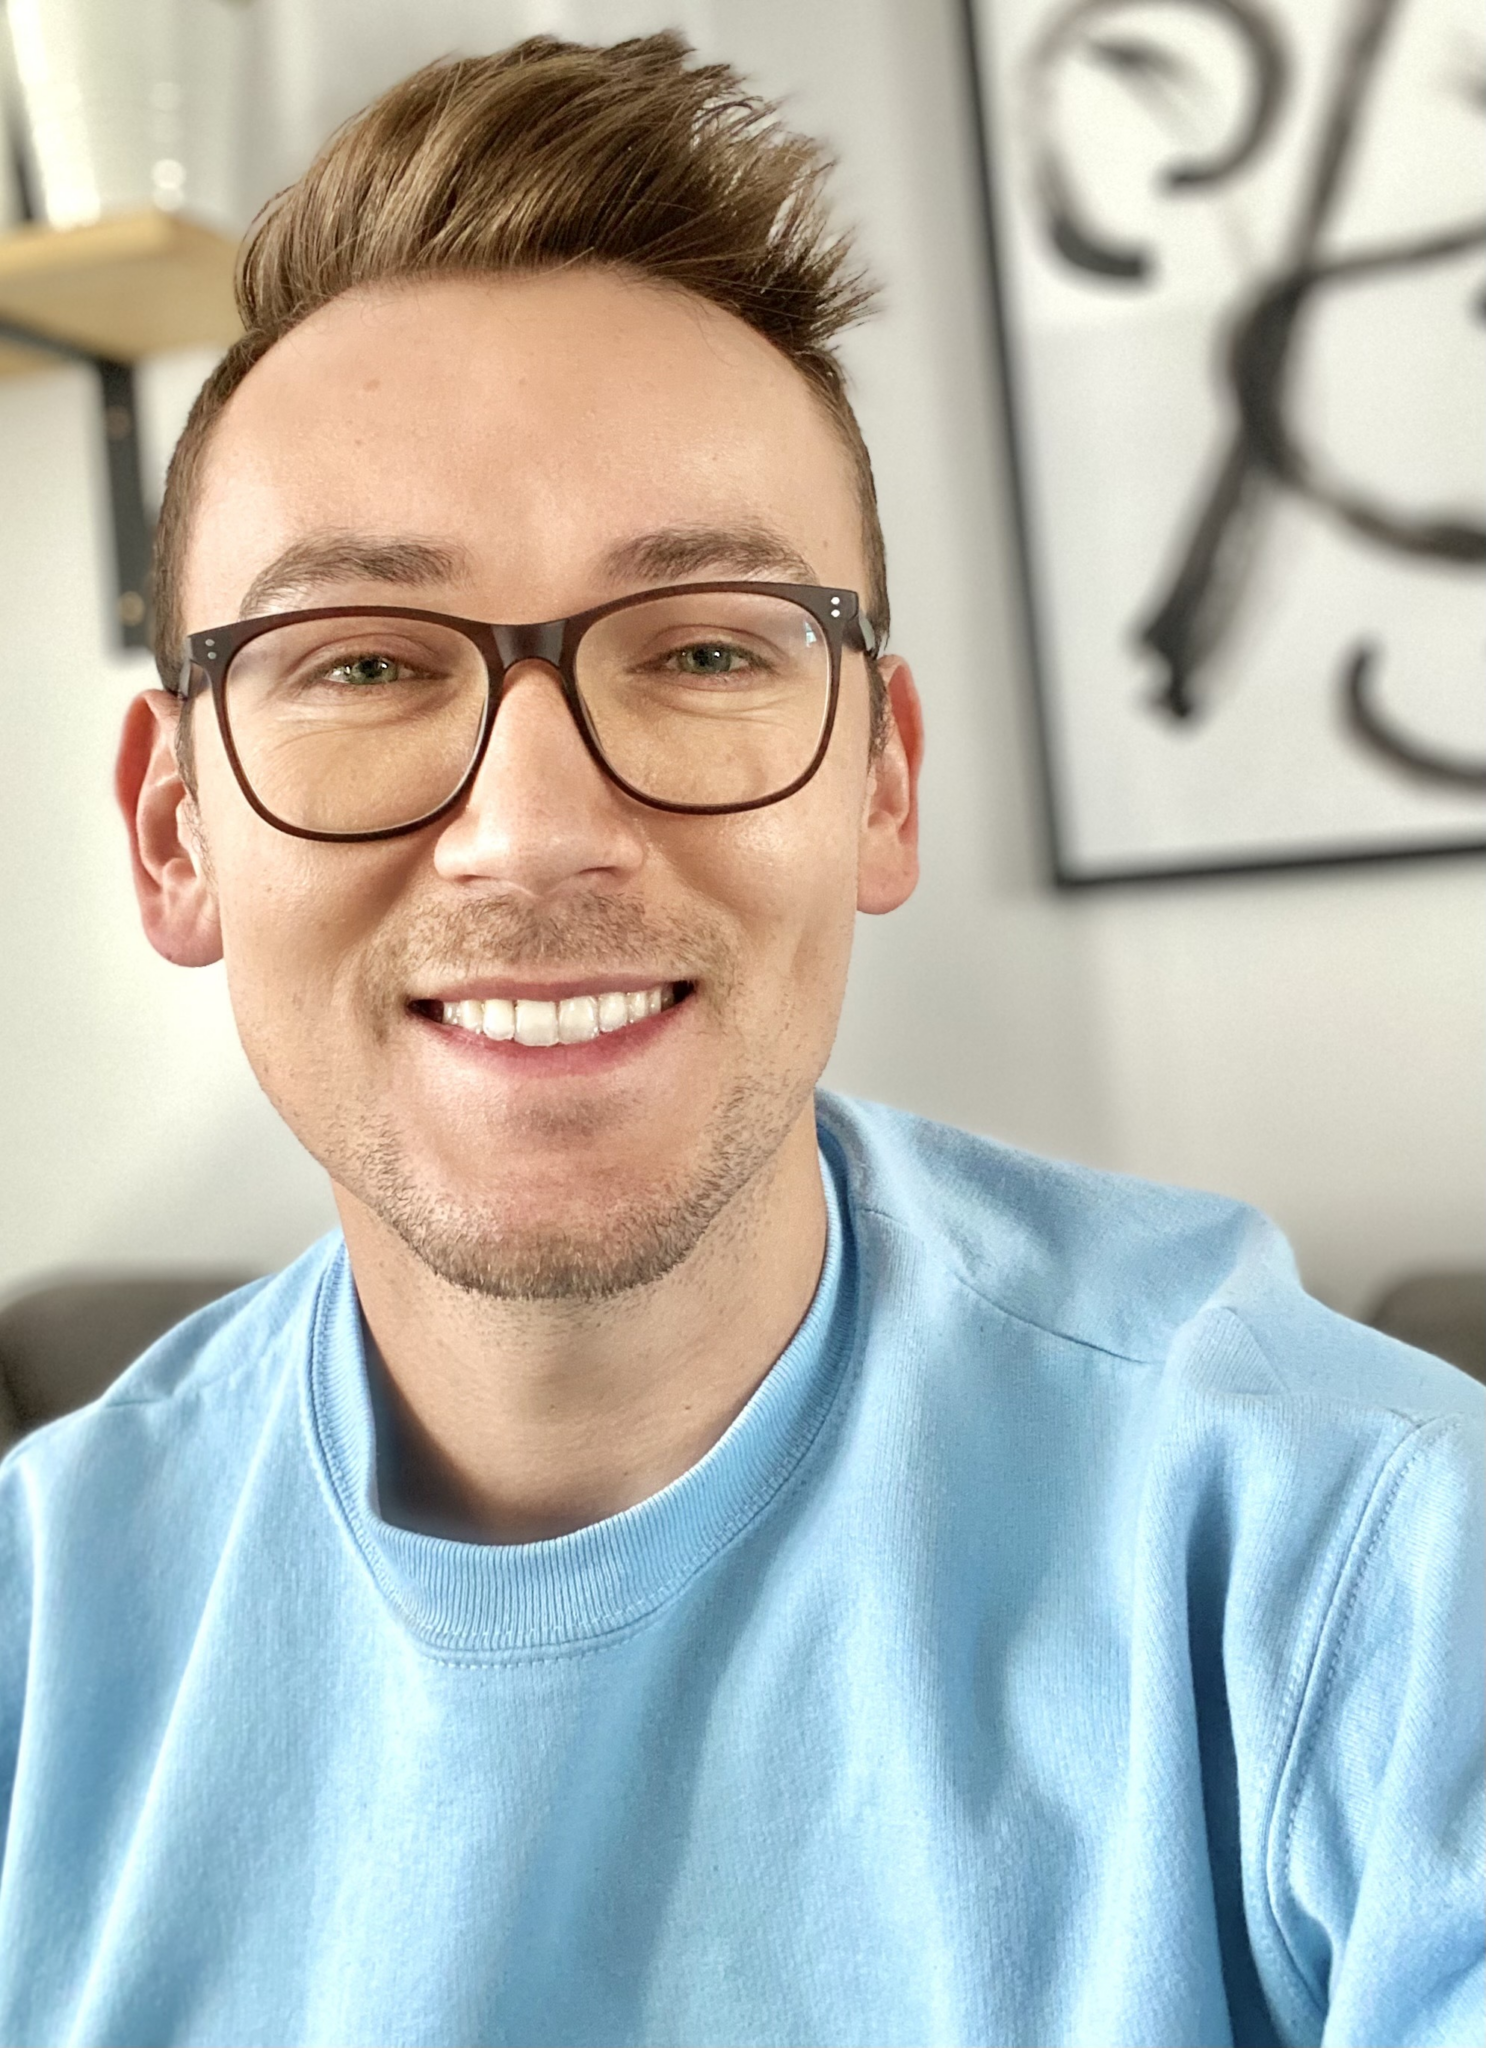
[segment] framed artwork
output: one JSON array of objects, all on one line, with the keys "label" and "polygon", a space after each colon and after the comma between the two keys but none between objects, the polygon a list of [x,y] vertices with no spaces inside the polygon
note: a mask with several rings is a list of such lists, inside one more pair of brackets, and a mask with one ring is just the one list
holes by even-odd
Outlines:
[{"label": "framed artwork", "polygon": [[1473,0],[965,0],[977,86],[1001,344],[1057,876],[1071,883],[1486,849],[1486,43]]}]

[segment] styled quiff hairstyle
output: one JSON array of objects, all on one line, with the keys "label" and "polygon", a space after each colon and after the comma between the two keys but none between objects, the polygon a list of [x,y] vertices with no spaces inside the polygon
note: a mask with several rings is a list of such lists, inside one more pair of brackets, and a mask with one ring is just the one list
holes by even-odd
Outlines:
[{"label": "styled quiff hairstyle", "polygon": [[[597,48],[536,36],[496,55],[430,63],[339,129],[304,175],[264,207],[239,251],[235,294],[244,329],[199,392],[169,467],[155,543],[153,582],[156,664],[173,685],[182,655],[181,576],[192,504],[214,422],[253,365],[297,324],[342,293],[374,283],[433,276],[533,273],[579,264],[611,265],[696,294],[735,315],[775,345],[807,380],[840,433],[857,478],[867,569],[866,609],[881,640],[888,621],[884,550],[871,467],[833,344],[869,308],[876,291],[827,215],[822,191],[832,163],[816,143],[783,127],[777,106],[753,94],[726,64],[688,64],[692,51],[677,34],[662,33]],[[880,717],[881,681],[873,664],[874,726]]]}]

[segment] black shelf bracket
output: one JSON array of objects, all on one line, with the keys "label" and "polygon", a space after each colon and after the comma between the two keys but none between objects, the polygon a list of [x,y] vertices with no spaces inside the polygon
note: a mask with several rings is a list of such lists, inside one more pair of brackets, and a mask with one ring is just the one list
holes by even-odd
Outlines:
[{"label": "black shelf bracket", "polygon": [[148,599],[152,523],[144,501],[134,365],[106,357],[0,317],[0,339],[70,362],[88,363],[94,370],[99,382],[115,581],[114,626],[122,649],[148,649],[152,646]]}]

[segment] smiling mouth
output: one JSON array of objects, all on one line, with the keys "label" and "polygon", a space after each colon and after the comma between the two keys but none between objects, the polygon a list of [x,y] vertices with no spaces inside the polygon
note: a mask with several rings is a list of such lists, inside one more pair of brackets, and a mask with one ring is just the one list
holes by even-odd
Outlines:
[{"label": "smiling mouth", "polygon": [[630,1028],[683,1001],[691,992],[691,982],[663,982],[644,989],[587,994],[555,1000],[528,997],[416,1001],[411,1007],[432,1020],[471,1036],[535,1047],[582,1044]]}]

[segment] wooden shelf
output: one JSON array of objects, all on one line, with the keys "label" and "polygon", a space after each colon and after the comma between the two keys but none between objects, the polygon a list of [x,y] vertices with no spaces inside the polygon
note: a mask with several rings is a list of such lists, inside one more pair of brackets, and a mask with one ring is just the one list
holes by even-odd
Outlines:
[{"label": "wooden shelf", "polygon": [[[67,230],[31,223],[0,235],[0,319],[98,356],[128,363],[154,352],[197,345],[228,345],[240,331],[231,290],[236,243],[217,232],[181,216],[146,210]],[[0,376],[31,372],[55,363],[55,358],[8,338],[0,338]]]}]

